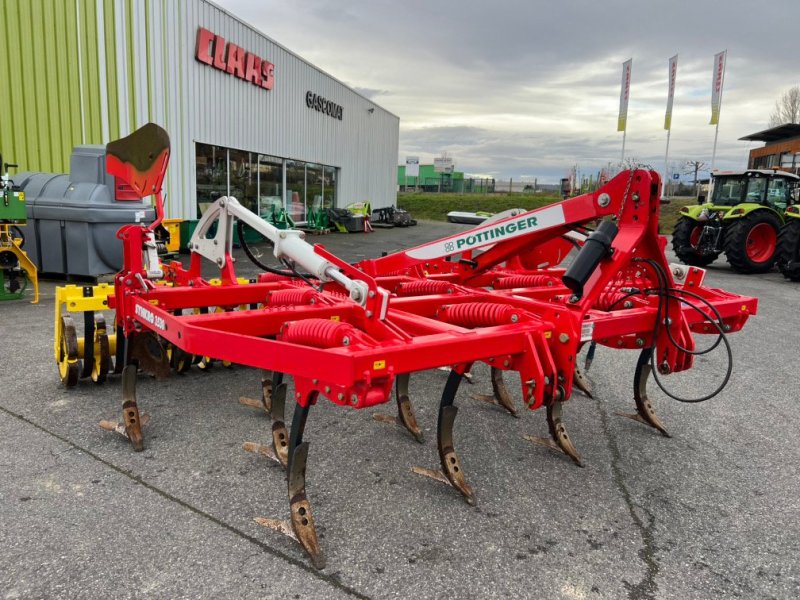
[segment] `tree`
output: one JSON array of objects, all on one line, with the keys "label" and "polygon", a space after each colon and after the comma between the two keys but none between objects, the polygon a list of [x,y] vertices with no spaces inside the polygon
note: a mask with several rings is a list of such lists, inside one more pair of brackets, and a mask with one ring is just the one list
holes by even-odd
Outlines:
[{"label": "tree", "polygon": [[782,94],[779,100],[776,101],[774,111],[770,114],[769,123],[770,128],[789,123],[800,123],[800,86],[794,86]]},{"label": "tree", "polygon": [[693,182],[695,194],[697,197],[698,191],[698,172],[706,169],[706,163],[698,160],[688,161],[684,164],[684,174],[693,176]]}]

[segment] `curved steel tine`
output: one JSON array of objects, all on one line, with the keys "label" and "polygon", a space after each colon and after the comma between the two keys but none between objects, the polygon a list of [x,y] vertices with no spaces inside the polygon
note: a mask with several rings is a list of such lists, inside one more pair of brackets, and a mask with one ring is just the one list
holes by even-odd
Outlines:
[{"label": "curved steel tine", "polygon": [[136,398],[136,389],[137,367],[133,364],[127,364],[123,370],[122,375],[123,409],[123,421],[126,434],[132,445],[135,451],[139,452],[143,450],[143,438],[141,428],[141,421]]},{"label": "curved steel tine", "polygon": [[287,392],[287,383],[280,383],[273,391],[270,404],[270,413],[272,420],[272,427],[273,449],[275,454],[282,466],[287,467],[289,449],[288,447],[289,437],[285,423],[285,403]]},{"label": "curved steel tine", "polygon": [[660,432],[664,436],[669,438],[671,436],[655,412],[651,402],[647,395],[647,381],[652,370],[650,361],[654,348],[646,348],[641,351],[638,361],[634,377],[634,396],[637,412],[632,414],[617,413],[618,414],[654,428]]}]

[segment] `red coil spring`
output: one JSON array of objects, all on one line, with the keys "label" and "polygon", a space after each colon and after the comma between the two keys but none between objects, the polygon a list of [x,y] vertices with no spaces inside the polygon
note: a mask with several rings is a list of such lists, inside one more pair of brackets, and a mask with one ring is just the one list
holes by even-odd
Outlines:
[{"label": "red coil spring", "polygon": [[597,310],[609,311],[610,310],[621,310],[628,307],[625,306],[626,302],[622,299],[627,297],[628,294],[616,291],[606,291],[600,294],[600,295],[595,303],[594,308]]},{"label": "red coil spring", "polygon": [[261,273],[258,277],[258,281],[261,283],[280,281],[286,281],[290,280],[290,277],[280,275],[273,273]]},{"label": "red coil spring", "polygon": [[493,283],[493,289],[506,289],[528,287],[541,287],[557,285],[557,279],[553,276],[541,274],[532,274],[528,275],[518,275],[503,277]]},{"label": "red coil spring", "polygon": [[444,281],[427,279],[423,279],[414,281],[399,283],[394,290],[399,297],[404,297],[450,293],[453,293],[453,286],[449,283]]},{"label": "red coil spring", "polygon": [[312,318],[299,321],[291,321],[284,324],[278,339],[303,345],[321,348],[329,348],[350,345],[356,341],[358,332],[353,326],[347,323],[323,319],[316,319]]},{"label": "red coil spring", "polygon": [[315,290],[308,288],[298,288],[294,289],[288,289],[272,291],[267,294],[267,306],[286,306],[305,305],[312,304],[317,295]]},{"label": "red coil spring", "polygon": [[519,311],[510,305],[482,302],[472,302],[442,306],[438,314],[440,320],[466,328],[486,327],[516,322],[519,318]]}]

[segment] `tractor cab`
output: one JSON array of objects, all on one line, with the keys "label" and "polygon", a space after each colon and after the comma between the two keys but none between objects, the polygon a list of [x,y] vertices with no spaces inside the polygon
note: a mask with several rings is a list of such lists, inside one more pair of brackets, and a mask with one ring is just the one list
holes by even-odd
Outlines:
[{"label": "tractor cab", "polygon": [[751,203],[766,206],[780,213],[798,201],[798,189],[800,189],[800,177],[787,172],[774,170],[758,170],[753,169],[740,172],[726,172],[713,174],[713,191],[711,197],[711,206],[716,207],[731,207],[746,203]]},{"label": "tractor cab", "polygon": [[719,172],[712,174],[713,182],[710,201],[699,205],[683,207],[673,232],[673,251],[682,262],[696,266],[707,266],[724,253],[732,268],[741,273],[762,273],[770,270],[778,258],[778,236],[785,222],[797,209],[800,177],[784,171],[764,169],[750,169],[737,172]]}]

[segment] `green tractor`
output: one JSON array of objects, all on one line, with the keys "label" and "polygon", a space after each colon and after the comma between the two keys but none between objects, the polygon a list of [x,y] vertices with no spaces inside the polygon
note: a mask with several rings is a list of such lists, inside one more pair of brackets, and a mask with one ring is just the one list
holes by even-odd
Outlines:
[{"label": "green tractor", "polygon": [[[794,239],[792,262],[800,258],[797,247],[800,243],[800,216],[796,206],[800,177],[785,171],[750,169],[742,172],[724,172],[713,174],[713,184],[710,202],[683,208],[673,231],[673,250],[679,259],[686,264],[703,267],[709,265],[723,253],[733,269],[742,273],[766,273],[778,262],[783,272],[789,261],[782,258],[790,249],[779,248],[779,236],[782,246],[787,246],[786,240]],[[800,265],[796,265],[797,275],[800,280]]]}]

